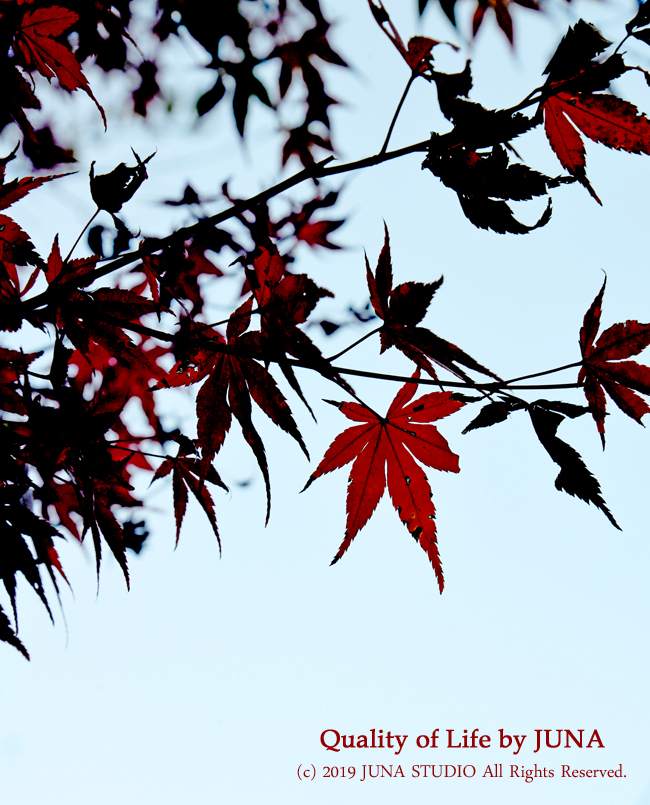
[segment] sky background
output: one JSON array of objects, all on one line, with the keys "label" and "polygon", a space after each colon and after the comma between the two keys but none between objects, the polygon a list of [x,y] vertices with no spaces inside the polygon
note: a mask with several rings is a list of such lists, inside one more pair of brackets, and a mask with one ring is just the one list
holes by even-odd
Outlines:
[{"label": "sky background", "polygon": [[[488,430],[460,434],[477,411],[469,406],[439,425],[461,462],[460,475],[430,473],[447,588],[441,597],[430,565],[385,498],[341,562],[328,566],[344,535],[346,470],[330,474],[298,494],[333,438],[350,423],[320,399],[338,395],[328,383],[300,375],[319,421],[315,426],[295,395],[286,392],[313,459],[308,464],[295,442],[257,417],[271,464],[272,518],[264,529],[264,486],[252,454],[233,431],[216,463],[232,493],[214,492],[224,557],[203,514],[192,503],[176,551],[170,483],[158,482],[148,491],[150,540],[130,564],[131,591],[127,593],[120,568],[105,551],[98,596],[91,544],[60,548],[74,596],[65,589],[54,629],[34,594],[19,585],[20,636],[33,657],[29,664],[8,645],[0,646],[0,772],[2,800],[15,805],[122,805],[194,803],[412,803],[529,805],[650,805],[649,723],[647,433],[610,405],[604,454],[592,419],[566,420],[558,433],[582,454],[623,532],[616,531],[600,511],[554,489],[557,471],[522,415]],[[298,268],[338,295],[321,306],[324,319],[367,302],[363,249],[374,266],[388,224],[395,282],[444,280],[424,324],[506,378],[578,361],[578,331],[607,271],[602,325],[650,317],[647,229],[649,158],[616,153],[591,143],[587,145],[588,174],[603,203],[602,209],[577,184],[555,190],[552,223],[526,236],[503,236],[475,229],[464,219],[455,195],[420,167],[420,154],[326,183],[325,190],[344,188],[336,216],[349,219],[334,237],[342,251],[299,252]],[[251,194],[278,181],[281,135],[265,110],[253,105],[245,145],[239,143],[227,104],[190,129],[193,94],[186,92],[205,56],[194,42],[184,42],[167,69],[176,115],[133,122],[118,93],[90,71],[92,89],[110,118],[106,135],[94,105],[83,95],[61,103],[60,124],[80,136],[78,175],[45,185],[15,207],[16,218],[46,255],[57,231],[63,245],[72,243],[93,210],[86,179],[91,160],[100,174],[129,159],[131,145],[142,157],[157,149],[146,183],[123,212],[130,227],[161,235],[186,222],[186,213],[159,205],[160,199],[180,197],[187,181],[201,194],[217,196],[224,179],[238,196]],[[617,41],[635,10],[633,3],[577,3],[541,15],[514,7],[516,46],[513,51],[490,17],[470,47],[433,7],[418,24],[414,1],[385,3],[404,39],[419,33],[464,45],[463,53],[436,48],[438,66],[460,71],[467,57],[474,59],[474,99],[491,108],[513,105],[533,88],[566,27],[583,15]],[[378,151],[409,73],[371,17],[365,1],[323,3],[334,24],[332,43],[354,69],[329,68],[330,93],[341,102],[333,113],[338,156],[346,162]],[[432,129],[444,130],[433,87],[416,83],[391,140],[394,148],[424,139]],[[324,751],[318,738],[326,728],[360,736],[374,729],[409,736],[399,757],[389,750]],[[606,748],[531,751],[535,729],[597,730]],[[489,750],[417,749],[415,739],[436,729],[486,733],[494,739]],[[370,339],[339,363],[410,375],[410,364],[399,355],[378,356],[378,341]],[[367,764],[401,765],[405,779],[322,779],[323,767]],[[541,131],[535,131],[515,144],[525,162],[553,176],[562,172]],[[422,763],[475,765],[475,779],[411,779],[411,766]],[[353,387],[378,410],[385,411],[400,385],[359,379]],[[168,423],[192,429],[191,397],[182,393],[163,402]],[[650,111],[650,92],[640,73],[616,84],[616,92]],[[561,779],[562,763],[575,768],[623,768],[624,779]],[[335,353],[367,330],[348,328],[321,342],[325,355]],[[533,767],[555,769],[554,779],[510,779],[510,765]],[[499,731],[528,736],[519,755],[493,745]],[[520,218],[532,224],[544,209],[542,199],[520,206]],[[650,51],[641,44],[629,46],[630,61],[650,68]],[[211,310],[227,311],[234,297],[227,283]],[[487,764],[503,763],[503,779],[482,777]],[[316,767],[318,780],[298,781],[299,765]],[[582,403],[580,391],[568,391],[561,399]],[[468,7],[461,3],[461,28],[466,31]],[[6,134],[2,154],[16,142]]]}]

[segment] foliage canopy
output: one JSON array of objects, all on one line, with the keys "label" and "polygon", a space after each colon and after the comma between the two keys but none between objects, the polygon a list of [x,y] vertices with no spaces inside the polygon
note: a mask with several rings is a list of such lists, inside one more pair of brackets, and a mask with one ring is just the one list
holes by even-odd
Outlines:
[{"label": "foliage canopy", "polygon": [[[340,325],[314,317],[318,302],[334,295],[297,268],[296,245],[337,250],[331,238],[344,221],[321,216],[337,204],[339,191],[322,192],[321,180],[421,152],[424,167],[456,195],[469,225],[505,235],[524,235],[549,223],[552,212],[551,194],[576,181],[600,204],[587,173],[585,138],[633,154],[650,154],[650,122],[635,106],[613,94],[610,84],[630,70],[648,72],[625,61],[621,46],[629,37],[650,44],[650,1],[627,23],[622,41],[615,47],[582,19],[561,40],[538,86],[513,107],[492,111],[473,99],[471,62],[457,74],[436,70],[435,52],[448,44],[422,35],[403,40],[382,2],[368,1],[368,26],[380,25],[409,71],[407,83],[380,151],[346,165],[335,161],[329,109],[337,101],[328,94],[326,66],[348,67],[329,42],[330,26],[317,0],[279,0],[273,3],[223,1],[216,19],[209,4],[177,0],[158,0],[151,26],[152,55],[147,59],[138,48],[135,20],[143,4],[122,0],[82,3],[77,0],[0,0],[5,103],[0,128],[18,127],[22,150],[35,169],[30,176],[6,178],[19,146],[0,160],[0,210],[66,174],[48,172],[75,161],[71,143],[59,143],[49,123],[38,128],[29,120],[42,108],[56,114],[52,91],[86,93],[107,126],[107,117],[83,70],[91,61],[108,74],[117,71],[138,77],[131,98],[132,114],[144,116],[160,92],[157,60],[166,44],[182,34],[195,40],[210,56],[211,87],[196,99],[196,115],[205,116],[219,104],[230,103],[238,133],[244,138],[251,101],[264,103],[279,118],[292,88],[300,85],[305,96],[300,119],[285,129],[280,163],[302,169],[252,198],[238,199],[224,186],[227,210],[204,216],[200,195],[189,185],[182,198],[165,203],[197,211],[196,222],[162,237],[134,236],[118,215],[146,179],[152,153],[99,175],[91,164],[89,192],[97,210],[65,257],[56,235],[48,255],[39,254],[28,234],[7,214],[0,215],[0,327],[5,335],[0,353],[1,524],[0,575],[12,604],[14,624],[0,608],[0,638],[28,656],[17,634],[16,579],[21,573],[52,616],[42,574],[47,574],[56,593],[67,579],[56,549],[57,539],[93,540],[98,574],[104,545],[114,554],[129,585],[127,550],[139,551],[147,535],[142,503],[132,484],[133,473],[147,473],[152,482],[171,476],[178,542],[190,495],[198,501],[220,545],[213,487],[227,488],[217,469],[219,453],[235,419],[265,479],[267,522],[271,511],[271,480],[263,440],[252,419],[256,407],[310,455],[275,373],[280,372],[303,405],[313,411],[294,370],[298,367],[317,373],[354,401],[333,402],[353,424],[336,437],[306,484],[351,462],[345,535],[333,562],[344,554],[387,490],[398,516],[431,560],[441,592],[444,584],[429,483],[422,467],[458,473],[458,458],[433,423],[470,404],[479,410],[464,432],[494,426],[523,411],[545,451],[560,468],[555,487],[594,505],[618,528],[597,482],[575,449],[556,435],[562,421],[590,414],[604,446],[607,399],[638,423],[649,410],[650,369],[632,360],[650,344],[650,325],[628,320],[600,330],[605,281],[576,331],[582,358],[580,362],[509,380],[421,324],[443,280],[395,284],[388,227],[375,268],[366,257],[367,320],[375,319],[378,327],[327,358],[306,332],[313,321],[329,336]],[[388,150],[394,125],[414,81],[427,81],[449,126],[424,141]],[[383,352],[394,346],[414,365],[413,375],[401,378],[339,364],[340,357],[374,334]],[[223,278],[223,254],[235,252],[242,292],[236,307],[220,322],[205,318],[204,277]],[[157,408],[160,397],[181,386],[196,389],[196,438],[164,427]],[[574,367],[574,387],[584,388],[585,405],[519,396],[537,388],[529,379]],[[522,162],[512,142],[541,127],[563,173],[550,177]],[[356,375],[403,381],[385,416],[357,395],[351,381]],[[474,36],[490,8],[510,44],[515,38],[508,0],[478,1],[473,19]],[[278,219],[267,202],[300,183],[310,183],[311,198]],[[545,211],[533,225],[521,223],[510,203],[546,198]],[[90,227],[100,209],[110,214],[115,226],[112,253],[107,255],[101,227]],[[34,330],[48,335],[52,347],[43,353],[24,350],[25,336]],[[275,84],[263,83],[256,73],[265,62],[277,65]],[[135,401],[147,425],[138,431],[124,409]],[[71,257],[87,229],[90,256]],[[455,22],[455,0],[439,0],[449,19]],[[416,396],[418,384],[437,388]],[[538,11],[536,0],[516,0]]]}]

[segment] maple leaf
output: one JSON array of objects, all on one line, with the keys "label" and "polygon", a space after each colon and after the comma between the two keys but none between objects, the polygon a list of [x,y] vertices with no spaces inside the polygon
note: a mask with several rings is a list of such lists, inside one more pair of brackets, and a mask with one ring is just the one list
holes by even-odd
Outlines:
[{"label": "maple leaf", "polygon": [[560,471],[555,481],[555,486],[558,491],[563,491],[599,508],[616,528],[621,530],[602,497],[600,484],[588,469],[577,451],[557,436],[558,427],[566,417],[576,418],[588,412],[590,408],[560,401],[537,400],[532,404],[508,394],[501,394],[499,400],[493,400],[483,407],[476,418],[463,430],[464,434],[476,429],[489,427],[505,421],[513,411],[524,410],[528,413],[535,432],[541,444],[555,463],[559,465]]},{"label": "maple leaf", "polygon": [[318,147],[328,151],[333,152],[333,148],[330,139],[309,130],[309,122],[305,121],[304,123],[289,131],[287,139],[283,147],[282,154],[282,165],[285,165],[292,155],[296,155],[300,160],[304,167],[312,166],[315,162],[315,158],[312,153],[313,147]]},{"label": "maple leaf", "polygon": [[279,81],[280,96],[284,98],[294,78],[294,71],[299,71],[308,90],[314,91],[313,83],[319,81],[318,72],[310,60],[315,57],[332,64],[347,67],[346,63],[331,47],[327,41],[326,36],[329,25],[323,21],[305,32],[299,40],[289,42],[276,46],[269,56],[269,59],[279,58],[281,62]]},{"label": "maple leaf", "polygon": [[650,396],[650,368],[627,359],[642,352],[650,343],[650,324],[643,324],[633,320],[612,325],[595,341],[600,324],[603,297],[606,285],[606,278],[599,292],[585,315],[583,325],[580,331],[580,345],[583,361],[578,378],[578,383],[584,383],[584,392],[604,447],[605,439],[606,393],[624,413],[642,425],[643,414],[650,413],[650,407],[636,392]]},{"label": "maple leaf", "polygon": [[[337,436],[303,490],[319,477],[352,462],[346,503],[347,516],[345,537],[332,563],[338,562],[356,535],[369,519],[387,487],[393,504],[401,520],[426,553],[434,568],[441,593],[444,586],[442,567],[438,550],[435,523],[435,509],[426,475],[417,462],[442,471],[459,472],[458,458],[434,425],[427,424],[452,414],[462,407],[463,403],[452,398],[450,392],[432,392],[412,401],[417,388],[417,383],[407,383],[397,394],[384,418],[359,403],[334,403],[346,417],[361,424],[353,426]],[[419,370],[415,370],[413,380],[419,379]]]},{"label": "maple leaf", "polygon": [[0,641],[8,643],[21,652],[26,659],[29,660],[30,656],[22,642],[21,642],[12,628],[9,619],[0,606]]},{"label": "maple leaf", "polygon": [[650,154],[650,121],[639,113],[634,105],[615,96],[606,94],[576,95],[566,92],[560,92],[548,99],[543,105],[545,129],[550,144],[564,168],[581,182],[596,200],[601,203],[586,176],[586,159],[583,141],[575,127],[593,141],[614,149],[635,153]]},{"label": "maple leaf", "polygon": [[[199,229],[191,240],[184,241],[177,239],[165,245],[159,253],[146,256],[141,263],[133,268],[131,272],[144,273],[146,279],[132,290],[140,294],[148,287],[154,299],[168,306],[173,298],[181,303],[182,308],[188,309],[182,300],[189,300],[192,306],[191,313],[196,314],[202,311],[204,303],[200,282],[201,275],[222,276],[224,272],[206,255],[207,251],[219,252],[226,246],[235,251],[242,250],[227,232],[209,224]],[[156,240],[146,239],[140,245],[146,247]]]},{"label": "maple leaf", "polygon": [[[0,574],[14,611],[14,621],[17,617],[16,606],[16,589],[17,581],[16,576],[20,572],[37,593],[52,619],[52,614],[48,605],[37,564],[23,536],[29,527],[27,523],[16,523],[14,518],[13,522],[7,517],[7,513],[3,512],[3,557],[2,570]],[[14,514],[30,515],[35,522],[46,524],[22,506],[16,506]]]},{"label": "maple leaf", "polygon": [[247,269],[248,286],[252,290],[260,310],[261,331],[247,334],[247,347],[255,351],[260,358],[277,362],[291,386],[311,413],[313,413],[303,393],[287,356],[294,357],[347,391],[352,392],[349,385],[323,356],[320,350],[298,326],[305,322],[321,298],[334,296],[331,292],[318,286],[305,274],[288,274],[283,258],[274,246],[270,249],[262,249],[260,255],[253,261],[253,269]]},{"label": "maple leaf", "polygon": [[603,94],[598,90],[607,90],[611,82],[630,69],[623,61],[621,54],[615,53],[602,62],[595,60],[612,44],[593,26],[581,20],[569,29],[544,71],[548,75],[540,108],[544,116],[545,131],[550,145],[564,168],[582,184],[597,201],[601,203],[586,177],[586,158],[584,145],[580,133],[607,147],[634,153],[650,153],[650,122],[630,103],[610,94]]},{"label": "maple leaf", "polygon": [[69,259],[64,265],[61,255],[58,240],[58,235],[56,235],[53,244],[44,272],[48,283],[74,283],[79,287],[83,287],[92,283],[93,279],[89,276],[96,266],[99,259],[99,255],[93,255],[89,257]]},{"label": "maple leaf", "polygon": [[98,207],[111,213],[117,213],[125,203],[131,199],[137,190],[148,177],[146,165],[154,156],[155,152],[142,160],[132,148],[137,164],[133,167],[128,167],[125,163],[121,163],[108,174],[95,175],[94,170],[95,161],[91,162],[90,173],[90,189],[91,195]]},{"label": "maple leaf", "polygon": [[[208,5],[200,3],[160,3],[162,15],[152,30],[162,41],[172,34],[178,34],[179,23],[170,16],[176,12],[181,12],[183,31],[189,33],[213,58],[208,68],[219,72],[214,86],[197,101],[198,114],[204,114],[211,109],[225,96],[225,86],[220,77],[227,74],[234,82],[232,106],[238,131],[243,136],[250,98],[254,96],[269,107],[273,107],[265,87],[254,74],[255,68],[263,61],[252,55],[249,37],[255,28],[240,11],[238,3],[230,0],[219,4],[219,12],[216,18]],[[241,56],[232,61],[223,58],[223,47],[219,45],[224,37],[240,51]]]},{"label": "maple leaf", "polygon": [[172,473],[172,479],[176,528],[176,546],[178,543],[182,524],[185,514],[188,498],[188,489],[194,495],[206,514],[211,525],[218,542],[220,555],[221,553],[221,543],[211,494],[205,485],[204,480],[219,486],[226,491],[230,491],[223,482],[214,467],[210,467],[207,475],[201,470],[198,459],[181,454],[176,458],[168,458],[164,460],[153,476],[152,481]]},{"label": "maple leaf", "polygon": [[134,106],[134,112],[144,117],[147,113],[147,106],[160,92],[160,88],[156,81],[157,66],[153,62],[145,60],[139,65],[138,69],[141,79],[141,85],[133,91],[132,95]]},{"label": "maple leaf", "polygon": [[304,242],[311,246],[321,246],[331,249],[337,249],[342,248],[329,240],[329,235],[346,222],[342,220],[326,221],[312,221],[311,216],[319,209],[332,206],[336,203],[339,193],[335,191],[331,191],[324,196],[317,196],[307,202],[299,209],[293,211],[274,224],[270,222],[270,230],[272,238],[279,238],[281,232],[285,226],[291,226],[298,241]]},{"label": "maple leaf", "polygon": [[608,147],[630,153],[650,153],[650,121],[644,116],[639,114],[637,109],[634,105],[615,96],[607,94],[594,94],[586,96],[573,96],[567,93],[559,93],[555,98],[564,114],[589,138]]},{"label": "maple leaf", "polygon": [[[480,153],[464,146],[442,154],[438,153],[433,139],[428,155],[421,167],[427,168],[447,186],[456,191],[465,216],[477,227],[494,231],[498,233],[526,234],[545,225],[551,218],[551,204],[550,197],[545,211],[534,225],[524,225],[515,218],[512,211],[503,199],[521,201],[547,194],[549,189],[567,180],[562,178],[550,178],[520,163],[510,164],[506,150],[498,143],[487,153]],[[474,104],[463,102],[464,106],[455,106],[454,119],[459,111],[470,107],[481,119],[490,110],[473,110]],[[471,114],[469,119],[465,116],[462,125],[464,130],[475,115]],[[525,127],[530,128],[532,122],[525,118]]]},{"label": "maple leaf", "polygon": [[462,434],[465,434],[473,430],[492,426],[506,420],[512,412],[525,407],[525,402],[511,395],[505,394],[500,394],[498,400],[492,400],[482,407],[477,416],[463,429]]},{"label": "maple leaf", "polygon": [[22,395],[18,391],[23,391],[23,376],[27,374],[28,366],[43,353],[26,353],[0,348],[0,406],[2,410],[23,415],[27,413]]},{"label": "maple leaf", "polygon": [[545,132],[551,146],[562,166],[584,186],[598,203],[603,204],[595,192],[586,175],[586,154],[583,142],[579,134],[562,112],[562,100],[555,96],[547,100],[543,107]]},{"label": "maple leaf", "polygon": [[28,70],[35,69],[48,79],[55,76],[66,91],[81,89],[88,94],[98,108],[106,128],[107,124],[105,112],[95,98],[76,58],[69,48],[56,39],[80,19],[74,11],[56,5],[25,12],[16,35],[16,43]]},{"label": "maple leaf", "polygon": [[260,61],[248,53],[242,61],[237,63],[228,62],[228,63],[221,62],[221,67],[234,78],[236,83],[232,101],[233,113],[239,134],[243,137],[250,98],[254,96],[271,109],[273,105],[265,87],[254,74],[254,69]]},{"label": "maple leaf", "polygon": [[557,436],[556,431],[565,417],[543,405],[544,400],[527,406],[534,429],[540,442],[554,462],[560,466],[560,472],[555,481],[555,488],[577,497],[588,503],[592,503],[602,511],[615,528],[621,530],[602,497],[600,485],[595,477],[590,473],[581,457],[576,450]]},{"label": "maple leaf", "polygon": [[327,133],[323,136],[311,130],[309,125],[318,121],[329,130],[330,124],[328,109],[337,102],[327,94],[323,79],[315,63],[314,58],[346,68],[346,63],[332,48],[327,40],[329,25],[323,17],[317,3],[310,3],[310,10],[316,19],[316,26],[304,32],[299,41],[290,41],[277,45],[268,58],[279,58],[281,62],[279,81],[280,99],[284,98],[294,80],[295,74],[299,72],[306,89],[306,111],[304,121],[290,131],[282,153],[283,166],[293,154],[297,155],[305,168],[314,163],[312,148],[317,147],[332,151],[332,146]]},{"label": "maple leaf", "polygon": [[[511,16],[508,7],[512,2],[533,10],[540,10],[539,4],[533,0],[479,0],[474,13],[472,23],[473,37],[476,35],[486,12],[490,7],[494,10],[498,25],[507,37],[511,44],[513,44],[513,29]],[[457,0],[439,0],[440,6],[452,24],[456,27],[455,11]],[[428,3],[428,0],[418,0],[419,15],[422,15]]]},{"label": "maple leaf", "polygon": [[[484,405],[475,419],[466,426],[462,432],[464,434],[476,429],[488,427],[506,420],[511,413],[517,410],[528,409],[529,405],[525,401],[508,394],[499,394],[500,399],[491,401]],[[546,410],[556,411],[571,418],[581,416],[589,411],[588,407],[559,401],[538,400],[533,404]]]},{"label": "maple leaf", "polygon": [[[165,308],[155,301],[143,298],[129,290],[101,288],[92,293],[73,291],[68,298],[60,300],[56,316],[57,325],[79,351],[80,355],[96,370],[103,371],[110,358],[137,374],[141,372],[152,378],[162,379],[165,373],[155,362],[149,354],[127,336],[123,328],[138,327],[140,317],[152,312],[160,313]],[[81,261],[83,270],[88,261]]]},{"label": "maple leaf", "polygon": [[588,93],[601,89],[607,89],[612,79],[617,77],[627,70],[619,54],[614,54],[604,61],[599,62],[595,61],[612,43],[605,38],[599,30],[592,25],[581,19],[574,25],[570,27],[558,46],[553,56],[544,70],[544,74],[549,76],[544,89],[551,90],[568,90],[577,92]]},{"label": "maple leaf", "polygon": [[319,246],[334,250],[342,248],[329,240],[329,235],[340,227],[344,222],[342,219],[337,221],[327,221],[307,222],[296,230],[296,235],[297,239],[306,243],[311,246]]},{"label": "maple leaf", "polygon": [[534,10],[539,10],[539,4],[534,0],[478,0],[472,22],[472,35],[475,37],[483,21],[486,11],[491,7],[494,11],[497,23],[508,39],[511,45],[514,44],[512,19],[508,7],[513,1],[521,6]]},{"label": "maple leaf", "polygon": [[27,177],[20,179],[15,179],[8,183],[5,182],[5,169],[8,162],[14,159],[18,146],[7,157],[0,159],[0,210],[4,210],[25,196],[32,190],[41,185],[54,179],[59,178],[59,176]]},{"label": "maple leaf", "polygon": [[0,215],[0,257],[6,263],[21,265],[43,265],[42,259],[37,253],[27,233],[10,218],[4,215]]},{"label": "maple leaf", "polygon": [[249,297],[230,317],[227,329],[227,340],[214,330],[190,330],[185,348],[188,354],[167,376],[166,385],[177,386],[198,383],[207,378],[199,390],[196,401],[198,445],[201,451],[201,459],[197,466],[201,479],[209,478],[214,457],[221,448],[235,418],[241,427],[243,435],[255,456],[265,481],[267,497],[266,522],[270,515],[271,498],[270,479],[264,444],[252,421],[252,400],[279,427],[294,438],[308,458],[308,452],[286,400],[266,366],[254,359],[259,351],[259,333],[245,333],[249,326],[253,297]]},{"label": "maple leaf", "polygon": [[456,46],[446,42],[442,42],[421,36],[412,37],[406,46],[384,6],[382,0],[379,0],[379,5],[375,5],[374,0],[368,0],[369,6],[375,20],[382,30],[388,37],[410,68],[413,76],[420,75],[430,80],[432,67],[432,49],[439,44],[447,44],[455,50],[459,50]]},{"label": "maple leaf", "polygon": [[47,125],[35,131],[24,116],[20,122],[20,126],[25,136],[23,143],[23,149],[25,154],[31,161],[36,169],[50,169],[59,164],[75,162],[73,150],[63,148],[57,143],[51,130]]},{"label": "maple leaf", "polygon": [[16,179],[4,185],[0,188],[0,209],[5,209],[17,201],[25,196],[33,189],[48,181],[58,178],[60,176],[47,176],[43,177],[27,177],[20,180]]},{"label": "maple leaf", "polygon": [[[53,616],[43,586],[40,569],[46,567],[58,596],[58,585],[53,571],[55,567],[65,579],[52,538],[60,536],[56,529],[29,509],[21,499],[16,485],[4,485],[0,495],[0,520],[2,524],[3,542],[3,556],[0,565],[0,576],[11,602],[16,627],[18,623],[16,604],[17,574],[20,573],[37,594],[52,620]],[[0,632],[5,632],[4,614],[0,609]],[[30,549],[26,540],[26,536],[30,538],[34,548],[34,554]],[[8,640],[18,649],[23,650],[12,640]]]},{"label": "maple leaf", "polygon": [[393,289],[392,269],[388,228],[385,224],[384,244],[380,253],[375,274],[372,272],[366,256],[366,271],[371,303],[376,313],[384,322],[380,330],[381,353],[394,345],[433,378],[438,379],[431,361],[447,369],[459,378],[472,382],[461,366],[498,379],[494,373],[484,367],[455,345],[441,338],[425,328],[417,326],[425,315],[433,296],[442,284],[443,277],[433,283],[406,282]]}]

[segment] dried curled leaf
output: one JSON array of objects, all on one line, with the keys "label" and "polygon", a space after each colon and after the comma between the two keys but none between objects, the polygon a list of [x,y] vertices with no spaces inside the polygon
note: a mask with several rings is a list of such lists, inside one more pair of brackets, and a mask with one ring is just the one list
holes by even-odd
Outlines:
[{"label": "dried curled leaf", "polygon": [[91,162],[90,175],[90,187],[91,195],[98,207],[111,213],[117,213],[125,203],[130,200],[141,185],[147,178],[146,164],[153,158],[155,152],[142,160],[132,148],[137,164],[133,167],[127,167],[125,163],[121,163],[108,174],[95,175],[94,170],[95,161]]}]

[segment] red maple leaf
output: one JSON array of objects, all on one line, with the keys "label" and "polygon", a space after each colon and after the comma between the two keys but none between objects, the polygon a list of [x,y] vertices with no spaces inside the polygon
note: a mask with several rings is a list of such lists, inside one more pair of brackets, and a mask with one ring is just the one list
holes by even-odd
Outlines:
[{"label": "red maple leaf", "polygon": [[505,34],[511,45],[514,43],[512,18],[508,9],[509,5],[514,2],[524,7],[534,10],[539,10],[539,6],[536,0],[479,0],[473,16],[472,27],[472,35],[476,36],[488,8],[493,8],[498,25]]},{"label": "red maple leaf", "polygon": [[4,210],[25,196],[32,190],[41,185],[54,179],[59,178],[57,175],[37,177],[27,177],[20,179],[15,179],[8,183],[4,183],[5,165],[4,159],[0,164],[0,210]]},{"label": "red maple leaf", "polygon": [[298,326],[304,324],[320,299],[333,296],[331,292],[318,286],[305,274],[288,274],[283,258],[274,246],[272,251],[263,248],[260,256],[254,260],[253,269],[247,269],[248,287],[252,290],[260,311],[260,331],[248,333],[247,347],[265,359],[276,361],[292,387],[306,406],[311,411],[298,382],[288,357],[291,356],[333,381],[348,392],[352,391],[350,386],[332,367],[309,337]]},{"label": "red maple leaf", "polygon": [[[474,13],[472,22],[473,36],[476,35],[488,8],[493,8],[496,17],[497,23],[513,45],[513,23],[508,7],[513,2],[532,10],[540,10],[539,4],[534,0],[478,0],[477,6]],[[456,26],[455,9],[457,0],[440,0],[440,6],[454,26]],[[422,15],[429,0],[418,0],[420,16]]]},{"label": "red maple leaf", "polygon": [[587,188],[596,201],[601,202],[586,177],[586,160],[584,144],[577,129],[592,140],[607,147],[632,153],[650,153],[650,121],[638,112],[634,105],[615,96],[607,94],[596,94],[578,95],[560,91],[546,100],[542,106],[546,134],[550,144],[564,168]]},{"label": "red maple leaf", "polygon": [[379,5],[375,5],[373,0],[368,0],[369,7],[377,23],[390,40],[411,69],[413,76],[428,74],[431,70],[432,48],[440,44],[448,44],[455,50],[459,50],[456,46],[421,36],[412,37],[409,41],[407,47],[404,42],[384,6],[382,0],[378,0]]},{"label": "red maple leaf", "polygon": [[345,222],[340,220],[338,221],[326,221],[308,222],[295,231],[297,239],[306,243],[311,246],[320,246],[334,250],[342,248],[328,239],[330,234],[340,227]]},{"label": "red maple leaf", "polygon": [[[347,495],[347,517],[345,537],[332,563],[337,562],[348,548],[355,536],[368,521],[387,487],[393,504],[402,521],[427,554],[435,570],[440,592],[445,584],[436,540],[435,509],[426,475],[416,460],[438,470],[459,472],[458,458],[450,449],[447,442],[434,425],[426,424],[450,415],[461,408],[463,403],[452,399],[450,392],[431,392],[411,402],[417,388],[417,383],[407,383],[397,394],[385,417],[381,417],[368,408],[357,403],[336,404],[348,419],[363,423],[349,428],[337,436],[306,485],[305,489],[318,477],[353,461]],[[419,379],[419,369],[412,378]]]},{"label": "red maple leaf", "polygon": [[221,545],[212,496],[205,485],[204,480],[219,486],[225,490],[229,491],[227,486],[223,482],[214,467],[210,466],[207,478],[199,469],[199,460],[182,454],[175,458],[168,458],[164,460],[154,475],[152,481],[172,473],[172,478],[176,527],[176,546],[178,543],[182,524],[185,514],[188,498],[188,490],[192,492],[206,514],[211,525],[218,542],[221,555]]},{"label": "red maple leaf", "polygon": [[[269,518],[271,501],[270,479],[264,444],[252,420],[252,401],[279,427],[294,438],[308,458],[308,452],[286,400],[266,366],[254,359],[259,352],[259,332],[245,333],[250,324],[253,297],[249,297],[230,317],[226,333],[227,339],[215,330],[202,328],[191,331],[186,347],[187,355],[167,376],[165,383],[170,386],[190,385],[207,379],[198,392],[196,401],[198,446],[201,452],[201,460],[196,462],[201,480],[210,479],[213,459],[221,448],[235,418],[241,426],[243,436],[255,455],[265,481],[267,496],[266,522]],[[263,299],[267,289],[266,283],[262,277],[258,291]],[[272,271],[273,261],[263,264]]]},{"label": "red maple leaf", "polygon": [[631,320],[613,325],[602,333],[596,343],[595,339],[599,328],[603,297],[606,281],[585,315],[583,325],[580,331],[580,344],[583,362],[577,381],[584,383],[584,391],[593,417],[596,422],[604,448],[605,444],[604,422],[606,413],[605,391],[621,410],[640,424],[643,415],[650,412],[650,407],[636,392],[650,395],[650,368],[625,359],[638,354],[650,344],[650,325]]},{"label": "red maple leaf", "polygon": [[[308,457],[307,450],[285,398],[267,369],[255,360],[230,354],[214,355],[210,376],[197,395],[197,425],[199,441],[202,451],[201,472],[207,472],[216,453],[220,448],[231,425],[233,415],[238,420],[244,437],[254,454],[264,478],[267,492],[267,505],[266,522],[269,518],[271,499],[269,474],[264,444],[252,421],[252,399],[272,421],[295,439]],[[234,325],[228,334],[228,346],[235,347],[241,342],[245,348],[246,340],[238,337]]]},{"label": "red maple leaf", "polygon": [[311,217],[320,209],[333,206],[337,200],[339,193],[332,191],[323,196],[318,195],[275,223],[269,222],[269,230],[272,238],[278,239],[282,230],[286,226],[292,227],[296,239],[313,247],[320,246],[331,249],[337,249],[342,248],[329,240],[329,236],[343,224],[345,220],[326,220],[312,221]]},{"label": "red maple leaf", "polygon": [[76,58],[68,46],[60,42],[56,39],[78,21],[79,17],[73,10],[56,6],[25,12],[16,36],[16,44],[28,70],[36,70],[48,79],[56,76],[61,87],[70,92],[81,88],[94,101],[101,114],[106,128],[106,119],[104,111],[95,98]]},{"label": "red maple leaf", "polygon": [[24,391],[23,376],[27,371],[28,366],[37,358],[41,356],[42,352],[34,353],[26,353],[8,349],[0,348],[0,410],[22,415],[27,413],[23,396]]}]

